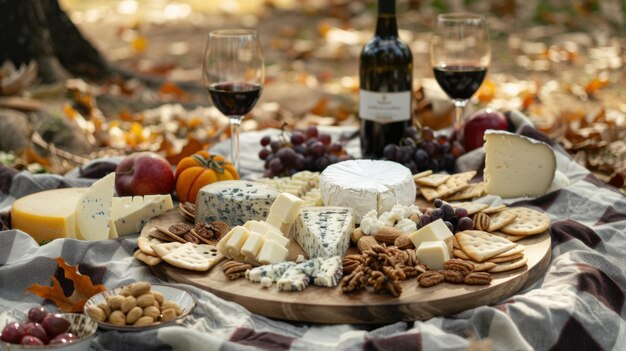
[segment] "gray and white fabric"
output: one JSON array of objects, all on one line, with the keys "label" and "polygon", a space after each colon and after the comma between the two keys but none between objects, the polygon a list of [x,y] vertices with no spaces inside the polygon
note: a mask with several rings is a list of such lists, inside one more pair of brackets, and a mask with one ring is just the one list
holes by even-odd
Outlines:
[{"label": "gray and white fabric", "polygon": [[[325,325],[280,321],[253,314],[242,307],[196,287],[179,285],[193,294],[198,303],[192,314],[179,326],[164,327],[157,330],[135,333],[100,331],[91,346],[92,350],[389,350],[463,350],[470,345],[471,340],[488,338],[496,350],[624,350],[626,341],[626,197],[617,189],[603,183],[556,148],[559,154],[559,170],[568,176],[571,182],[568,186],[537,198],[514,201],[510,206],[523,205],[544,211],[551,217],[552,257],[548,270],[542,278],[518,293],[493,305],[474,308],[454,315],[437,317],[426,321],[402,322],[386,325]],[[24,290],[33,283],[51,285],[50,275],[59,274],[54,258],[62,257],[70,264],[79,265],[81,273],[90,275],[94,282],[112,288],[141,280],[159,282],[148,267],[131,257],[136,245],[133,237],[94,242],[60,239],[40,247],[25,233],[14,230],[0,231],[0,325],[5,325],[1,317],[45,302]],[[0,208],[8,206],[15,199],[32,192],[51,188],[86,185],[93,181],[82,176],[110,170],[116,164],[106,159],[91,163],[88,168],[67,177],[33,175],[0,168]],[[243,138],[242,148],[256,155],[258,151],[254,138]],[[260,167],[257,160],[247,156],[244,160],[250,176]],[[518,132],[537,138],[544,138],[531,128],[524,126]]]}]

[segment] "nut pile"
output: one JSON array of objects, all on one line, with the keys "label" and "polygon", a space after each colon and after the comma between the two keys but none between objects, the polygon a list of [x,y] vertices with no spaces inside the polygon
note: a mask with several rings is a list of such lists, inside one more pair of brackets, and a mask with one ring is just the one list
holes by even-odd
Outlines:
[{"label": "nut pile", "polygon": [[220,238],[230,231],[230,227],[226,223],[219,221],[208,223],[199,223],[192,227],[186,223],[183,222],[175,223],[167,227],[158,225],[150,232],[150,236],[163,241],[174,241],[183,243],[190,242],[196,244],[216,244]]},{"label": "nut pile", "polygon": [[182,311],[180,307],[175,301],[169,300],[165,300],[163,295],[156,291],[151,290],[151,283],[143,282],[137,282],[123,288],[118,295],[106,296],[106,302],[102,302],[96,306],[90,306],[87,310],[87,314],[91,317],[100,322],[107,322],[114,325],[121,326],[131,325],[134,326],[144,326],[172,321],[181,315]]},{"label": "nut pile", "polygon": [[468,285],[485,285],[490,284],[492,278],[490,273],[486,272],[475,272],[473,263],[457,258],[448,260],[444,264],[444,269],[439,271],[427,271],[419,275],[417,278],[418,283],[420,287],[429,287],[437,285],[445,281],[450,283],[457,284],[464,283]]},{"label": "nut pile", "polygon": [[[401,250],[394,246],[387,247],[379,244],[374,244],[368,249],[364,250],[362,254],[358,254],[348,255],[343,258],[343,263],[344,277],[341,283],[341,288],[344,293],[348,293],[364,289],[368,286],[372,286],[376,293],[388,293],[396,297],[400,296],[402,289],[400,282],[409,278],[418,276],[418,274],[427,270],[427,267],[419,263],[414,250],[410,249],[406,250]],[[367,235],[362,238],[372,238]]]}]

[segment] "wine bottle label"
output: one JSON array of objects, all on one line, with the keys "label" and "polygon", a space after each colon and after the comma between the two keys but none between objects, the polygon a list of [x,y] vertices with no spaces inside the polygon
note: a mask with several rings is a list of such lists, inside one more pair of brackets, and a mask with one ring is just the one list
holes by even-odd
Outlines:
[{"label": "wine bottle label", "polygon": [[382,124],[407,120],[411,118],[411,95],[410,91],[400,92],[387,92],[383,93],[364,90],[360,90],[359,103],[359,114],[360,118],[377,122]]}]

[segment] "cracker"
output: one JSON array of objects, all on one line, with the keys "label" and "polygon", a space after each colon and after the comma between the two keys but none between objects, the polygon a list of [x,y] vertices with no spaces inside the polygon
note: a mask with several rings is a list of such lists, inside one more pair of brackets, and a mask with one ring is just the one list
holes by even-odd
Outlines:
[{"label": "cracker", "polygon": [[453,175],[454,178],[468,182],[475,176],[477,172],[475,171],[467,171],[469,172],[458,173]]},{"label": "cracker", "polygon": [[460,249],[453,249],[453,255],[458,258],[466,260],[471,260],[471,259],[465,252]]},{"label": "cracker", "polygon": [[202,255],[196,251],[193,243],[186,243],[168,253],[162,257],[162,260],[176,267],[196,271],[207,271],[209,268],[209,261]]},{"label": "cracker", "polygon": [[451,176],[447,181],[436,188],[420,187],[419,189],[421,193],[428,201],[432,201],[438,198],[444,198],[458,191],[465,189],[468,185],[467,181]]},{"label": "cracker", "polygon": [[482,210],[481,212],[487,214],[491,214],[499,212],[504,210],[508,207],[504,204],[502,204],[495,206],[491,206],[487,208]]},{"label": "cracker", "polygon": [[453,194],[446,198],[446,200],[453,201],[457,201],[477,198],[482,196],[485,191],[485,182],[480,182],[478,183],[470,183],[467,188]]},{"label": "cracker", "polygon": [[512,270],[523,267],[527,263],[528,259],[527,257],[522,257],[512,261],[497,264],[497,266],[489,270],[488,271],[488,272],[493,273],[503,272]]},{"label": "cracker", "polygon": [[421,172],[414,175],[413,176],[414,181],[416,180],[430,175],[434,173],[433,172],[432,170],[428,170]]},{"label": "cracker", "polygon": [[493,257],[487,260],[489,262],[499,263],[508,262],[522,257],[525,255],[522,253],[516,253],[518,254],[506,255],[508,256]]},{"label": "cracker", "polygon": [[508,240],[512,242],[514,242],[518,241],[527,237],[528,236],[523,236],[509,235],[496,231],[494,232],[490,232],[490,234],[494,235],[499,236]]},{"label": "cracker", "polygon": [[[524,252],[524,246],[522,245],[516,245],[515,247],[507,251],[497,255],[492,258],[496,258],[504,256],[508,256]],[[506,239],[510,241],[512,240]],[[492,234],[494,233],[489,233]]]},{"label": "cracker", "polygon": [[153,227],[148,232],[148,234],[151,238],[160,240],[168,242],[175,241],[171,237],[167,235],[162,233],[157,229]]},{"label": "cracker", "polygon": [[489,261],[483,262],[477,262],[473,261],[470,259],[466,259],[465,261],[472,263],[474,267],[474,271],[477,272],[483,271],[487,271],[497,266],[497,264],[493,262],[487,262]]},{"label": "cracker", "polygon": [[427,176],[415,179],[414,177],[414,179],[416,184],[423,186],[435,188],[444,183],[448,180],[451,176],[447,174],[432,174]]},{"label": "cracker", "polygon": [[199,244],[194,244],[194,249],[195,247],[196,252],[203,256],[209,263],[209,270],[227,257],[223,256],[217,249],[215,245]]},{"label": "cracker", "polygon": [[140,251],[145,254],[153,256],[158,257],[158,255],[152,248],[150,239],[141,236],[137,238],[137,243]]},{"label": "cracker", "polygon": [[141,261],[150,266],[153,266],[158,264],[163,260],[159,257],[157,257],[150,255],[148,255],[144,253],[140,250],[136,250],[133,255],[134,257],[140,261]]},{"label": "cracker", "polygon": [[482,231],[472,230],[467,230],[456,234],[455,236],[461,249],[473,260],[478,262],[482,262],[496,255],[509,250],[517,245],[505,239]]},{"label": "cracker", "polygon": [[470,202],[457,202],[455,203],[450,203],[450,205],[454,208],[463,208],[467,210],[468,214],[468,216],[470,216],[488,207],[488,205],[486,204]]},{"label": "cracker", "polygon": [[487,230],[489,232],[493,232],[498,230],[511,223],[516,219],[517,215],[511,212],[510,213],[510,209],[498,212],[489,216],[490,218],[490,224]]},{"label": "cracker", "polygon": [[514,221],[507,225],[501,228],[501,231],[506,234],[515,235],[534,235],[542,233],[549,229],[550,223],[550,218],[546,214],[529,208],[521,207],[507,209],[509,210],[506,211],[517,215]]},{"label": "cracker", "polygon": [[176,241],[182,243],[186,243],[186,241],[182,238],[169,231],[168,227],[162,226],[158,226],[158,225],[154,227],[161,233],[171,238],[170,240],[172,241]]},{"label": "cracker", "polygon": [[453,235],[452,242],[453,245],[451,246],[455,249],[460,249],[460,248],[457,241],[455,237]]},{"label": "cracker", "polygon": [[184,244],[177,242],[170,242],[168,243],[167,243],[152,245],[153,250],[156,252],[159,257],[162,257],[176,249],[182,246]]}]

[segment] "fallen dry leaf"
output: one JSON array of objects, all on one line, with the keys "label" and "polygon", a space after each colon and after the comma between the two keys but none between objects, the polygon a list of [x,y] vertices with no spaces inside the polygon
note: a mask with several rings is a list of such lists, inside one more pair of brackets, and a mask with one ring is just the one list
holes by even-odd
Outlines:
[{"label": "fallen dry leaf", "polygon": [[58,308],[64,312],[73,312],[75,313],[83,311],[83,307],[89,298],[96,294],[106,290],[103,285],[93,285],[91,278],[78,272],[78,267],[69,265],[60,257],[55,259],[59,266],[65,272],[65,278],[71,280],[74,285],[74,289],[72,295],[66,297],[58,280],[53,275],[51,278],[53,283],[53,287],[48,287],[37,284],[33,284],[27,291],[43,298],[53,301]]}]

